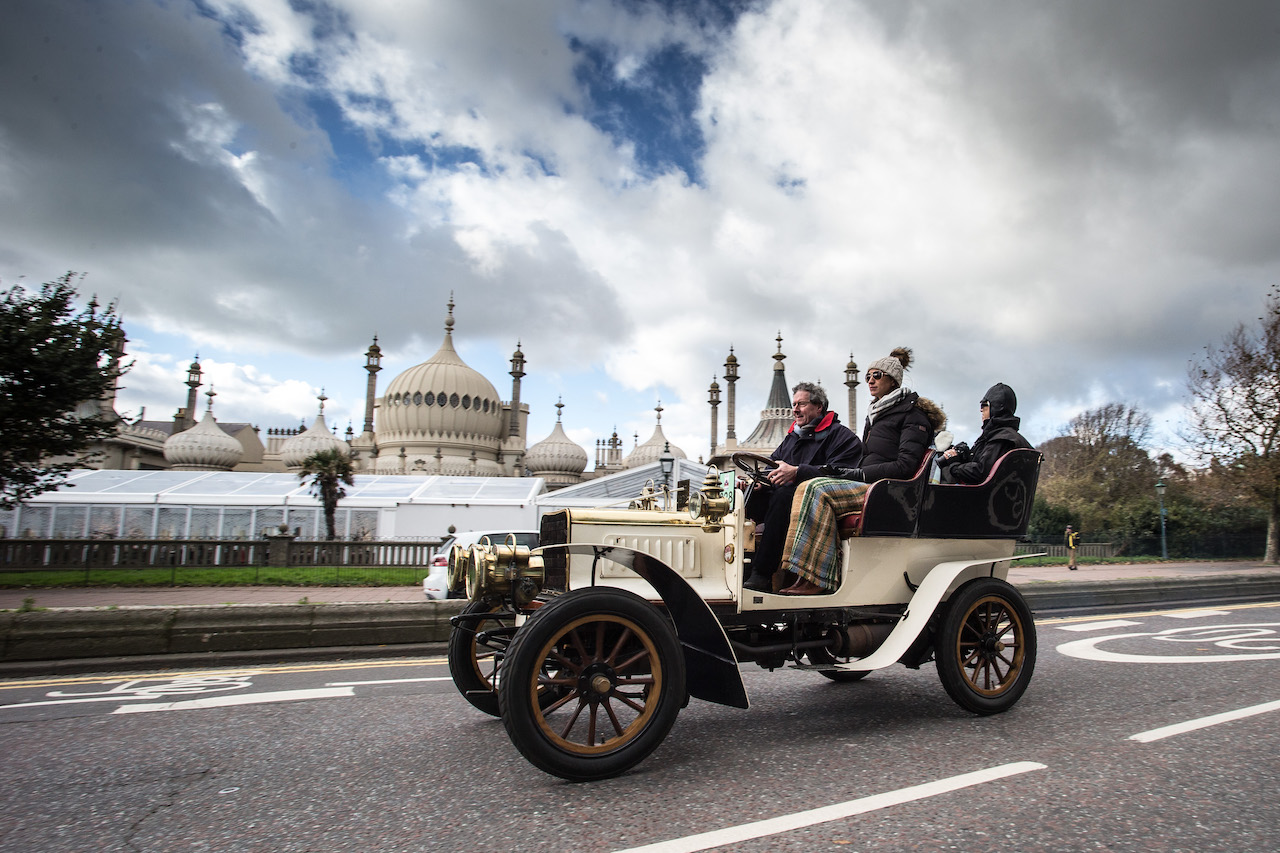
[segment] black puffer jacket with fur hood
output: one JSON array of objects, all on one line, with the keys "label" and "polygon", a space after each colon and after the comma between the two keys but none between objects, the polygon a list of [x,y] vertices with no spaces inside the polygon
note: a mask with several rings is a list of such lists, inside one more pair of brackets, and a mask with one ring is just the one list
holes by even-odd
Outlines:
[{"label": "black puffer jacket with fur hood", "polygon": [[912,391],[906,391],[899,402],[878,414],[874,420],[867,418],[863,435],[864,456],[857,468],[826,468],[822,475],[870,483],[880,479],[904,479],[912,477],[918,470],[926,452],[933,443],[936,432],[945,426],[946,416],[938,405]]}]

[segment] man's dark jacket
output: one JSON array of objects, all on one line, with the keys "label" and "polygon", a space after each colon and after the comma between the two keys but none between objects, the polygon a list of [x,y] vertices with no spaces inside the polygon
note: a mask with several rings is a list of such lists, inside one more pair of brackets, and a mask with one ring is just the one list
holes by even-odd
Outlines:
[{"label": "man's dark jacket", "polygon": [[856,434],[839,422],[836,413],[829,411],[820,420],[802,427],[793,426],[770,457],[798,467],[796,482],[802,482],[823,475],[821,469],[825,466],[845,467],[857,465],[862,456],[862,443]]},{"label": "man's dark jacket", "polygon": [[797,467],[797,479],[790,484],[756,491],[747,507],[748,516],[763,522],[753,561],[753,575],[772,575],[780,563],[788,529],[792,502],[796,491],[805,481],[824,475],[821,470],[828,465],[855,466],[862,457],[862,443],[855,433],[840,423],[834,412],[827,412],[821,419],[803,427],[793,426],[770,457]]}]

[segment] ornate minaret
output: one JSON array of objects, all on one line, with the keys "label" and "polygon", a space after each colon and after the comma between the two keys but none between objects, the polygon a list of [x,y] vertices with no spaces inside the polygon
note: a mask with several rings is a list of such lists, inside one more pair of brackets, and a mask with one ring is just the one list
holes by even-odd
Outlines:
[{"label": "ornate minaret", "polygon": [[726,452],[731,452],[737,445],[735,426],[736,398],[736,390],[735,385],[738,378],[738,362],[731,345],[730,352],[724,365],[724,375],[727,386]]},{"label": "ornate minaret", "polygon": [[772,357],[775,361],[773,381],[771,387],[770,397],[766,407],[791,409],[791,393],[788,387],[785,375],[785,356],[781,349],[782,337],[779,329],[776,339],[777,350]]},{"label": "ornate minaret", "polygon": [[858,367],[851,354],[845,372],[845,384],[848,389],[848,410],[849,420],[846,426],[858,433],[857,417],[856,388],[859,384],[858,373]]},{"label": "ornate minaret", "polygon": [[366,363],[365,368],[368,373],[366,396],[366,409],[364,423],[364,432],[371,435],[374,430],[374,414],[376,394],[376,373],[382,369],[380,364],[381,354],[376,333],[371,345],[366,352]]},{"label": "ornate minaret", "polygon": [[186,382],[189,390],[185,408],[181,409],[175,418],[175,433],[184,431],[194,426],[196,422],[197,389],[202,385],[202,370],[197,354],[189,367]]},{"label": "ornate minaret", "polygon": [[710,452],[707,458],[710,459],[716,455],[716,449],[718,433],[718,408],[720,401],[720,387],[713,374],[713,380],[709,388],[709,402],[711,409],[710,444]]},{"label": "ornate minaret", "polygon": [[366,389],[366,406],[363,430],[359,435],[353,435],[353,430],[349,427],[347,433],[347,440],[353,460],[358,471],[364,473],[371,472],[376,469],[377,450],[374,418],[377,407],[377,384],[376,375],[381,369],[381,351],[376,333],[371,344],[365,354],[366,358],[365,368],[368,374]]},{"label": "ornate minaret", "polygon": [[508,436],[513,437],[520,437],[520,400],[521,380],[526,374],[524,370],[525,362],[524,354],[520,350],[521,344],[518,340],[516,349],[511,359],[512,369],[509,374],[513,377],[511,408],[511,416]]}]

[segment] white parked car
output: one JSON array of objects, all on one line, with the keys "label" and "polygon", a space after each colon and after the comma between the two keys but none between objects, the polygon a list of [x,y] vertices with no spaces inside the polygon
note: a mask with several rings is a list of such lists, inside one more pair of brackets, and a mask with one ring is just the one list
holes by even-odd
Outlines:
[{"label": "white parked car", "polygon": [[[466,550],[486,540],[493,545],[503,545],[509,542],[509,537],[514,536],[516,545],[527,548],[536,548],[538,543],[538,532],[530,530],[500,531],[472,531],[458,533],[444,541],[430,562],[430,573],[423,581],[424,595],[429,599],[444,599],[449,597],[449,582],[448,569],[450,555],[455,547]],[[454,597],[462,597],[462,592],[457,592]]]}]

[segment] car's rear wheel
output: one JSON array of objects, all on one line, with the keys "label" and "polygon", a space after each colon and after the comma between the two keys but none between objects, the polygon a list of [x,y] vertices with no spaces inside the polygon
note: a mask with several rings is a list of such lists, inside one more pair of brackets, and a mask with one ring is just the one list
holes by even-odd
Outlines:
[{"label": "car's rear wheel", "polygon": [[[498,688],[504,724],[515,746],[532,764],[549,773],[573,782],[612,777],[633,767],[655,750],[670,730],[686,698],[684,660],[673,625],[655,606],[625,590],[597,587],[568,592],[537,611],[517,632],[505,660]],[[539,701],[549,693],[556,695],[552,702]]]},{"label": "car's rear wheel", "polygon": [[[477,709],[492,716],[500,716],[500,706],[496,689],[499,668],[510,641],[510,636],[500,630],[514,625],[516,613],[503,605],[481,601],[467,603],[449,637],[447,656],[450,673],[456,687],[465,699]],[[494,632],[482,641],[477,637],[487,631]]]},{"label": "car's rear wheel", "polygon": [[985,715],[1001,712],[1013,706],[1026,690],[1033,672],[1036,656],[1036,635],[1031,612],[1021,594],[1007,582],[994,578],[979,578],[958,589],[946,606],[946,613],[935,645],[939,677],[946,691],[957,704],[972,712]]}]

